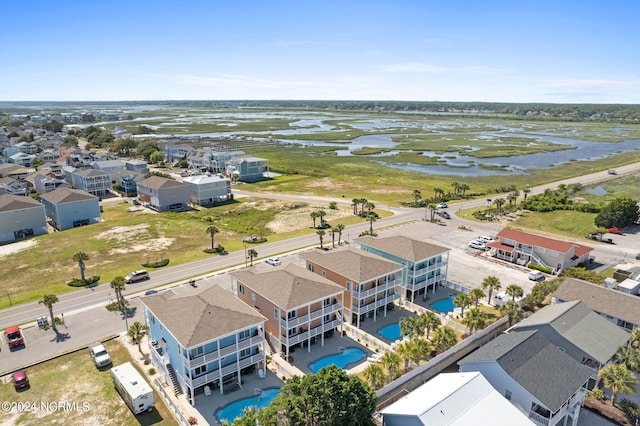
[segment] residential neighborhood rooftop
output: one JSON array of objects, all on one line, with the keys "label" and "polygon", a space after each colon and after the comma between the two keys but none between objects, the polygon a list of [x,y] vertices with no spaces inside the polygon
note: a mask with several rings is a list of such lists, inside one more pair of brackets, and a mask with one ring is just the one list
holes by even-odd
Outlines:
[{"label": "residential neighborhood rooftop", "polygon": [[318,250],[309,251],[300,254],[301,258],[312,262],[341,275],[355,282],[362,282],[396,272],[402,270],[403,266],[399,264],[355,248],[349,247],[344,249],[332,250],[327,252]]},{"label": "residential neighborhood rooftop", "polygon": [[[503,228],[497,235],[500,239],[508,239],[521,242],[525,242],[531,246],[540,247],[564,253],[569,252],[571,248],[575,246],[575,256],[581,256],[593,250],[593,248],[576,243],[567,241],[558,240],[543,236],[507,228]],[[492,246],[499,244],[499,240],[494,242],[487,245]]]},{"label": "residential neighborhood rooftop", "polygon": [[26,209],[36,207],[42,207],[41,203],[31,197],[8,194],[2,194],[0,197],[0,212],[5,212]]},{"label": "residential neighborhood rooftop", "polygon": [[417,262],[437,255],[449,251],[448,248],[403,236],[393,236],[381,238],[376,238],[369,236],[359,237],[353,241],[361,243],[391,254],[393,254],[407,260]]},{"label": "residential neighborhood rooftop", "polygon": [[549,325],[573,344],[602,364],[606,364],[616,352],[617,348],[624,344],[629,339],[629,334],[617,326],[595,313],[584,303],[580,301],[572,301],[563,303],[549,305],[513,326],[514,331],[524,330],[532,326]]},{"label": "residential neighborhood rooftop", "polygon": [[554,412],[560,408],[574,392],[585,384],[593,374],[593,370],[586,366],[579,363],[548,340],[542,333],[534,330],[500,335],[463,359],[458,364],[474,362],[496,361],[507,374]]},{"label": "residential neighborhood rooftop", "polygon": [[90,199],[98,199],[96,196],[81,190],[70,188],[64,187],[60,187],[48,193],[40,195],[42,196],[40,197],[54,204],[58,204],[75,202]]},{"label": "residential neighborhood rooftop", "polygon": [[319,275],[293,264],[288,264],[281,268],[261,272],[251,269],[244,271],[231,272],[231,276],[272,302],[276,306],[287,310],[343,292],[342,287]]},{"label": "residential neighborhood rooftop", "polygon": [[186,184],[169,179],[158,176],[152,176],[139,183],[142,185],[149,188],[160,189],[176,187],[182,187]]},{"label": "residential neighborhood rooftop", "polygon": [[265,321],[267,319],[254,309],[238,299],[235,295],[219,286],[213,286],[197,294],[185,295],[178,295],[172,290],[141,298],[142,303],[163,323],[182,346],[188,348],[212,340]]}]

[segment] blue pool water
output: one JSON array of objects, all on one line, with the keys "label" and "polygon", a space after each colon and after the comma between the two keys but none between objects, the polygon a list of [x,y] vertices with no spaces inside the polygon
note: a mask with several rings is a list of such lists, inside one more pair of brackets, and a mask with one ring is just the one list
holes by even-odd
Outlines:
[{"label": "blue pool water", "polygon": [[233,423],[236,418],[242,416],[246,407],[254,406],[258,409],[266,408],[281,390],[277,388],[270,388],[268,389],[264,389],[262,395],[243,399],[234,402],[218,410],[216,413],[217,418],[220,423],[224,420]]},{"label": "blue pool water", "polygon": [[357,362],[365,357],[365,353],[358,348],[346,348],[340,353],[322,358],[310,364],[309,367],[313,373],[317,373],[321,369],[329,365],[333,364],[342,369],[343,369],[349,364]]},{"label": "blue pool water", "polygon": [[454,311],[455,306],[453,302],[455,298],[455,296],[451,296],[450,298],[446,299],[440,300],[431,304],[430,307],[434,309],[436,311],[442,313],[446,313],[452,311]]},{"label": "blue pool water", "polygon": [[392,341],[394,341],[400,338],[401,332],[399,323],[395,323],[384,327],[379,330],[378,329],[378,333],[386,339]]}]

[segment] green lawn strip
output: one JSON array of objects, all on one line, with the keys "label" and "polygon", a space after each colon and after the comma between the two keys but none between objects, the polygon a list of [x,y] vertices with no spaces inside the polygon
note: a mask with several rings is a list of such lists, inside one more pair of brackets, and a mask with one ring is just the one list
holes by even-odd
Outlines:
[{"label": "green lawn strip", "polygon": [[[16,392],[11,383],[0,385],[0,400],[35,403],[40,409],[40,402],[77,402],[80,410],[69,412],[63,410],[53,411],[23,412],[12,419],[11,424],[19,425],[66,424],[103,424],[128,426],[149,425],[177,425],[178,423],[164,404],[159,394],[155,393],[155,411],[135,416],[125,404],[111,382],[109,369],[98,370],[93,363],[87,350],[83,350],[62,356],[26,369],[31,386],[27,390]],[[128,352],[119,340],[115,339],[105,343],[115,366],[130,361],[135,365]],[[84,412],[83,403],[88,403],[88,410]]]}]

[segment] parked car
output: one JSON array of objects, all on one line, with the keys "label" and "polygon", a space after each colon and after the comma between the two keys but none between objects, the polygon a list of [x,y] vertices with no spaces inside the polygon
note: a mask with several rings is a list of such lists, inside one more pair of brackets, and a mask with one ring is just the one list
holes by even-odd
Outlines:
[{"label": "parked car", "polygon": [[152,289],[145,291],[145,295],[153,295],[158,293],[158,291],[153,289]]},{"label": "parked car", "polygon": [[6,329],[4,333],[5,334],[5,338],[9,347],[10,348],[22,345],[24,345],[24,338],[21,332],[21,330],[18,326],[14,326]]},{"label": "parked car", "polygon": [[271,265],[276,266],[281,265],[281,262],[279,258],[277,257],[271,257],[266,260],[266,263]]},{"label": "parked car", "polygon": [[144,280],[146,280],[150,279],[148,272],[145,270],[140,270],[132,272],[125,277],[125,283],[128,284]]},{"label": "parked car", "polygon": [[24,370],[20,370],[12,374],[12,380],[14,388],[17,390],[25,388],[29,386],[29,381],[26,373]]},{"label": "parked car", "polygon": [[449,207],[448,206],[447,203],[441,203],[437,205],[436,208],[440,209],[444,209]]},{"label": "parked car", "polygon": [[612,175],[616,175],[617,173],[615,169],[609,169],[608,172],[608,174]]},{"label": "parked car", "polygon": [[635,258],[636,260],[640,260],[640,253],[636,253]]},{"label": "parked car", "polygon": [[614,234],[623,235],[623,231],[616,227],[611,227],[613,228],[606,228],[607,232],[610,233]]},{"label": "parked car", "polygon": [[479,236],[477,240],[485,243],[485,244],[490,242],[493,241],[493,238],[488,236]]},{"label": "parked car", "polygon": [[469,243],[469,247],[480,250],[486,250],[486,244],[483,242],[478,240],[474,240]]},{"label": "parked car", "polygon": [[99,368],[107,366],[111,364],[112,362],[109,354],[105,347],[100,343],[90,346],[89,349],[90,355],[93,360],[95,365]]},{"label": "parked car", "polygon": [[441,213],[440,211],[440,216],[445,219],[451,219],[451,217],[446,211],[442,211]]}]

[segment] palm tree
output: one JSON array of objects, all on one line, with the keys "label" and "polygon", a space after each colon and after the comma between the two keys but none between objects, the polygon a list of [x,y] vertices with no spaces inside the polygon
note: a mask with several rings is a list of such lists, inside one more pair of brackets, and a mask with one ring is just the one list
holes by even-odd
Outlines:
[{"label": "palm tree", "polygon": [[611,398],[612,406],[614,406],[616,397],[619,393],[632,394],[636,393],[636,389],[638,382],[638,380],[633,372],[629,371],[624,364],[617,364],[613,363],[604,367],[598,372],[598,376],[602,381],[605,387],[611,390],[612,394]]},{"label": "palm tree", "polygon": [[358,214],[358,206],[360,202],[360,199],[356,198],[354,198],[351,200],[352,204],[351,204],[353,207],[353,214],[356,215]]},{"label": "palm tree", "polygon": [[443,195],[444,193],[443,189],[442,189],[438,187],[434,187],[433,189],[434,193],[434,198],[438,198],[438,197]]},{"label": "palm tree", "polygon": [[417,190],[419,189],[414,189],[413,192],[413,204],[417,206],[422,198],[421,191]]},{"label": "palm tree", "polygon": [[460,187],[460,183],[453,181],[451,184],[451,185],[454,189],[454,194],[457,195],[458,195]]},{"label": "palm tree", "polygon": [[430,214],[430,221],[433,222],[435,218],[435,213],[437,209],[437,207],[435,203],[431,203],[427,205],[427,209],[429,210]]},{"label": "palm tree", "polygon": [[501,315],[508,317],[509,327],[515,323],[518,322],[524,318],[524,311],[520,305],[516,302],[512,301],[508,301],[499,308]]},{"label": "palm tree", "polygon": [[42,304],[48,308],[51,319],[52,328],[55,330],[56,328],[54,315],[53,310],[53,305],[58,302],[58,297],[54,294],[44,294],[43,299],[39,301],[39,304]]},{"label": "palm tree", "polygon": [[479,303],[480,299],[481,299],[486,296],[484,290],[483,290],[479,288],[474,288],[476,289],[471,290],[470,294],[469,294],[474,304],[474,308],[478,308]]},{"label": "palm tree", "polygon": [[430,354],[432,350],[432,344],[428,340],[424,339],[416,339],[412,341],[413,345],[412,350],[413,348],[412,356],[413,354],[412,360],[417,366],[422,359],[426,360],[430,358]]},{"label": "palm tree", "polygon": [[316,220],[318,217],[318,212],[316,211],[314,211],[310,213],[310,215],[313,220],[313,228],[316,228]]},{"label": "palm tree", "polygon": [[399,323],[400,330],[401,336],[405,336],[409,335],[411,339],[416,336],[421,334],[421,331],[419,322],[419,318],[414,316],[409,316],[411,317],[406,317],[402,319]]},{"label": "palm tree", "polygon": [[373,233],[373,222],[375,222],[379,217],[379,216],[376,212],[370,211],[366,213],[366,220],[370,223],[370,227],[369,231],[372,235]]},{"label": "palm tree", "polygon": [[394,380],[398,375],[401,361],[399,356],[394,352],[388,352],[383,355],[380,360],[382,366],[386,368],[388,372],[389,380],[390,381]]},{"label": "palm tree", "polygon": [[478,308],[472,308],[462,320],[463,324],[469,328],[471,335],[475,330],[479,330],[485,327],[486,321],[486,317],[485,313]]},{"label": "palm tree", "polygon": [[337,229],[338,233],[338,245],[341,245],[341,237],[342,233],[345,228],[345,225],[343,224],[337,224],[335,228]]},{"label": "palm tree", "polygon": [[510,284],[505,290],[506,295],[511,296],[513,302],[517,298],[521,297],[525,294],[524,293],[523,289],[519,286],[515,284]]},{"label": "palm tree", "polygon": [[441,321],[439,317],[435,313],[431,311],[427,311],[419,317],[419,321],[421,328],[424,332],[428,339],[432,331],[436,331],[441,325]]},{"label": "palm tree", "polygon": [[330,231],[332,239],[332,247],[335,248],[335,234],[339,232],[338,231],[337,227],[333,226]]},{"label": "palm tree", "polygon": [[404,368],[403,370],[405,374],[408,370],[409,362],[411,361],[414,349],[413,349],[411,341],[405,341],[398,345],[395,350],[400,359],[404,364]]},{"label": "palm tree", "polygon": [[459,191],[460,191],[462,196],[464,197],[466,191],[470,189],[470,188],[467,184],[463,183],[460,183],[459,186]]},{"label": "palm tree", "polygon": [[433,341],[435,349],[439,352],[443,352],[456,345],[458,341],[458,338],[455,332],[451,327],[446,326],[438,329],[435,333]]},{"label": "palm tree", "polygon": [[253,262],[252,264],[254,258],[257,258],[258,254],[256,250],[255,249],[251,249],[249,250],[248,251],[248,255],[250,259],[250,266],[253,266]]},{"label": "palm tree", "polygon": [[635,328],[631,334],[631,336],[630,341],[632,346],[637,348],[640,347],[640,328]]},{"label": "palm tree", "polygon": [[522,191],[524,195],[524,201],[526,201],[527,197],[527,195],[532,191],[528,188],[526,188]]},{"label": "palm tree", "polygon": [[365,207],[365,206],[368,202],[369,201],[365,198],[361,198],[360,200],[361,208],[360,215],[363,215]]},{"label": "palm tree", "polygon": [[128,328],[127,335],[132,338],[133,342],[137,342],[140,354],[144,354],[141,348],[141,341],[146,334],[148,333],[149,329],[147,325],[140,322],[136,321]]},{"label": "palm tree", "polygon": [[368,381],[372,388],[375,390],[379,389],[384,383],[385,378],[384,376],[384,372],[381,366],[377,364],[370,363],[363,371],[364,378]]},{"label": "palm tree", "polygon": [[320,242],[320,248],[323,249],[323,237],[324,237],[326,233],[323,229],[319,230],[315,233],[319,236]]},{"label": "palm tree", "polygon": [[498,278],[494,276],[487,276],[482,282],[482,288],[487,291],[488,291],[488,304],[491,304],[491,299],[493,291],[497,291],[501,289],[501,284]]},{"label": "palm tree", "polygon": [[497,214],[500,214],[502,211],[502,206],[504,205],[505,201],[505,199],[503,198],[496,198],[494,202],[496,206]]},{"label": "palm tree", "polygon": [[78,262],[78,263],[80,270],[81,275],[81,279],[84,283],[85,279],[85,266],[84,261],[88,260],[89,259],[88,255],[81,251],[74,254],[73,259],[74,261]]},{"label": "palm tree", "polygon": [[373,202],[369,202],[367,201],[364,205],[363,203],[363,208],[366,207],[368,213],[372,212],[373,209],[375,209],[375,204]]},{"label": "palm tree", "polygon": [[327,213],[322,209],[317,212],[317,217],[320,218],[320,227],[324,227],[325,223],[324,217],[325,217]]},{"label": "palm tree", "polygon": [[640,350],[636,348],[629,344],[619,347],[616,353],[616,358],[617,362],[625,365],[630,371],[635,372],[639,372],[640,368]]},{"label": "palm tree", "polygon": [[111,288],[113,288],[116,296],[117,302],[120,307],[120,311],[124,309],[124,301],[122,293],[125,288],[125,281],[124,277],[120,276],[116,276],[110,281]]},{"label": "palm tree", "polygon": [[461,308],[461,315],[464,316],[464,311],[472,302],[472,300],[470,296],[464,293],[459,293],[455,298],[453,302],[453,304],[457,307]]},{"label": "palm tree", "polygon": [[215,234],[216,234],[220,232],[219,228],[213,225],[210,226],[206,228],[206,233],[211,235],[211,249],[213,250],[215,247],[215,240],[214,242]]}]

